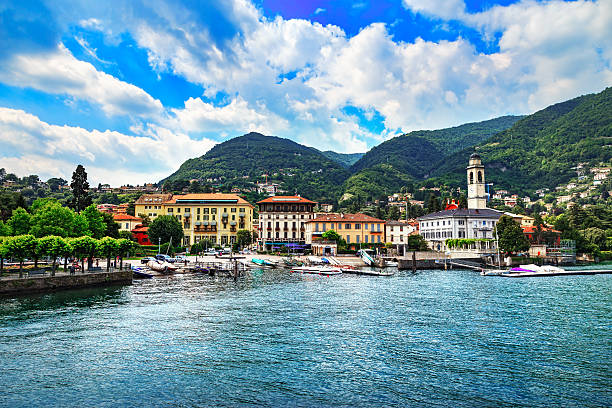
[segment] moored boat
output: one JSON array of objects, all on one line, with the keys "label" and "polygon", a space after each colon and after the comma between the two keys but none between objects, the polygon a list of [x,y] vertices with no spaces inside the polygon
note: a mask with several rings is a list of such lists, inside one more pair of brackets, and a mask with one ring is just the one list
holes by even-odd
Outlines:
[{"label": "moored boat", "polygon": [[292,272],[305,273],[310,274],[331,275],[335,275],[342,274],[342,270],[340,268],[327,266],[305,266],[301,267],[296,267],[292,268]]}]

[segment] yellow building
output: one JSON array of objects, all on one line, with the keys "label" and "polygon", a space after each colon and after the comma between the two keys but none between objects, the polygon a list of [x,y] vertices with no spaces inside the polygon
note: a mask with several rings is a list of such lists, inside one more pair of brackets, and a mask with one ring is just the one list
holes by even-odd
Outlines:
[{"label": "yellow building", "polygon": [[235,194],[212,193],[211,194],[162,195],[158,194],[141,196],[136,202],[136,214],[144,213],[148,215],[152,220],[161,215],[171,215],[176,217],[183,227],[184,237],[184,245],[188,246],[198,241],[209,240],[212,244],[224,246],[235,243],[238,230],[244,229],[253,232],[253,206],[241,197]]},{"label": "yellow building", "polygon": [[523,214],[521,221],[521,226],[524,227],[532,227],[534,224],[535,218],[530,216],[524,215]]},{"label": "yellow building", "polygon": [[310,244],[320,238],[324,232],[331,230],[335,231],[351,246],[357,246],[360,244],[385,244],[385,221],[363,214],[357,214],[319,214],[313,219],[306,223],[306,243]]}]

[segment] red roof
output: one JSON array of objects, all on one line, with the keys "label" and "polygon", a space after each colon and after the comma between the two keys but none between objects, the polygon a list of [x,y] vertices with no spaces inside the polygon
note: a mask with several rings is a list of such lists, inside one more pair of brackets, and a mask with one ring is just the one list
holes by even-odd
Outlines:
[{"label": "red roof", "polygon": [[356,214],[323,214],[318,216],[312,220],[307,222],[366,222],[383,223],[386,221],[372,217],[365,214],[358,213]]},{"label": "red roof", "polygon": [[119,221],[142,221],[140,217],[137,217],[122,213],[113,213],[113,216],[114,220]]},{"label": "red roof", "polygon": [[286,204],[301,203],[305,203],[316,204],[316,202],[312,201],[300,196],[272,196],[260,201],[256,204],[267,203],[281,203]]},{"label": "red roof", "polygon": [[148,226],[137,225],[134,229],[131,230],[132,233],[137,233],[141,232],[145,233],[148,232]]},{"label": "red roof", "polygon": [[[531,234],[536,232],[537,231],[537,227],[533,226],[524,226],[526,227],[522,227],[523,231],[523,233]],[[541,230],[545,232],[551,232],[561,234],[561,231],[556,230],[548,227],[542,226]]]}]

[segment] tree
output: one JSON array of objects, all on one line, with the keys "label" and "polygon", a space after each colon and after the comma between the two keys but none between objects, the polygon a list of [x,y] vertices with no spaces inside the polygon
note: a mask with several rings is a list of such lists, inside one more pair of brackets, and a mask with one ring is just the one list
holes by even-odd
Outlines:
[{"label": "tree", "polygon": [[250,245],[253,241],[251,232],[248,230],[242,229],[237,231],[237,236],[236,234],[237,239],[237,243],[240,248],[243,248]]},{"label": "tree", "polygon": [[57,192],[59,191],[59,187],[66,184],[68,182],[67,181],[61,178],[50,178],[47,182],[52,192]]},{"label": "tree", "polygon": [[138,217],[140,217],[142,221],[142,225],[145,226],[149,226],[151,223],[150,217],[148,215],[140,213],[139,215],[138,213]]},{"label": "tree", "polygon": [[[50,235],[64,237],[68,237],[73,234],[75,213],[68,208],[63,207],[56,201],[46,201],[42,206],[38,206],[31,218],[31,224],[30,233],[37,237],[42,237]],[[34,203],[41,201],[40,199]]]},{"label": "tree", "polygon": [[9,226],[10,225],[5,224],[0,218],[0,237],[9,236],[11,235],[11,230]]},{"label": "tree", "polygon": [[203,248],[202,249],[202,244],[199,242],[195,242],[190,248],[190,254],[195,255],[197,255],[201,253]]},{"label": "tree", "polygon": [[25,208],[27,205],[25,199],[21,193],[12,192],[8,191],[0,191],[0,217],[3,221],[7,221],[11,216],[14,210],[20,207]]},{"label": "tree", "polygon": [[110,267],[110,260],[118,251],[118,244],[116,239],[109,237],[104,237],[97,242],[97,247],[100,254],[106,257],[107,261],[107,265],[106,270],[109,271]]},{"label": "tree", "polygon": [[511,217],[504,215],[498,221],[496,225],[498,239],[499,241],[499,247],[503,252],[510,253],[514,253],[523,252],[529,249],[530,245],[519,224],[512,219]]},{"label": "tree", "polygon": [[105,226],[104,235],[115,238],[119,238],[119,230],[120,226],[114,219],[112,213],[101,212]]},{"label": "tree", "polygon": [[322,234],[322,238],[326,239],[324,240],[334,241],[338,242],[341,238],[341,236],[334,230],[328,230]]},{"label": "tree", "polygon": [[8,252],[11,256],[19,261],[19,277],[22,278],[23,276],[23,262],[25,258],[31,257],[35,250],[37,245],[37,241],[35,237],[31,235],[19,235],[12,238],[8,240],[7,245]]},{"label": "tree", "polygon": [[70,202],[70,207],[74,209],[76,212],[80,212],[92,204],[92,199],[89,193],[89,184],[87,180],[87,174],[84,167],[80,164],[79,164],[73,173],[72,177],[72,181],[70,185],[72,189],[72,194],[73,196]]},{"label": "tree", "polygon": [[124,230],[120,231],[119,230],[118,238],[123,239],[127,239],[132,241],[136,240],[135,239],[130,231]]},{"label": "tree", "polygon": [[123,263],[123,259],[125,256],[129,256],[130,252],[134,251],[138,245],[131,240],[123,238],[116,240],[117,248],[117,253],[120,258],[120,269],[122,269]]},{"label": "tree", "polygon": [[428,249],[428,246],[426,240],[420,235],[417,234],[413,235],[409,235],[407,241],[407,249],[414,251],[424,251]]},{"label": "tree", "polygon": [[4,236],[6,237],[0,237],[0,277],[3,273],[4,267],[4,260],[7,256],[9,252],[8,245],[7,247],[8,240],[13,239],[10,237]]},{"label": "tree", "polygon": [[399,220],[400,216],[400,211],[398,207],[396,206],[390,206],[389,211],[387,217],[388,220]]},{"label": "tree", "polygon": [[23,208],[19,207],[13,211],[12,215],[9,219],[7,223],[11,230],[11,235],[21,235],[28,234],[31,226],[31,215]]},{"label": "tree", "polygon": [[49,256],[52,260],[52,276],[56,275],[55,274],[56,266],[56,261],[58,257],[71,251],[71,247],[64,238],[57,236],[50,235],[42,238],[38,240],[38,246],[41,254]]},{"label": "tree", "polygon": [[461,209],[467,209],[467,205],[468,205],[466,196],[462,194],[463,195],[460,195],[458,202],[458,207]]},{"label": "tree", "polygon": [[172,237],[172,245],[178,245],[181,241],[183,237],[183,230],[180,223],[177,218],[171,215],[163,215],[156,218],[149,227],[148,232],[149,238],[152,243],[157,243],[161,238],[161,243],[169,243]]},{"label": "tree", "polygon": [[87,221],[88,229],[90,233],[93,238],[99,239],[105,236],[106,229],[107,225],[106,224],[102,213],[92,204],[85,208],[82,214]]},{"label": "tree", "polygon": [[607,240],[606,233],[603,229],[595,227],[591,227],[584,230],[583,233],[584,238],[590,243],[595,245],[601,250],[606,250],[606,242]]},{"label": "tree", "polygon": [[89,236],[81,236],[70,241],[76,258],[81,260],[81,264],[82,272],[84,272],[84,258],[88,258],[88,269],[92,266],[93,262],[93,258],[96,254],[97,250],[97,240]]}]

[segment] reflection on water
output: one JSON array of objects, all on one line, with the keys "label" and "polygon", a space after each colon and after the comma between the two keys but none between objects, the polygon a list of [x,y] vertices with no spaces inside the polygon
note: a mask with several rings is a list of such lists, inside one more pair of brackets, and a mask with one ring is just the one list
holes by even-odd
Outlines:
[{"label": "reflection on water", "polygon": [[401,272],[390,278],[303,275],[273,270],[254,270],[238,281],[204,275],[181,275],[135,282],[133,286],[66,291],[52,294],[0,299],[0,380],[3,390],[2,406],[59,405],[63,406],[240,405],[355,406],[371,405],[428,406],[610,406],[612,374],[612,275],[519,279],[485,278],[468,271],[427,271],[414,274]]}]

